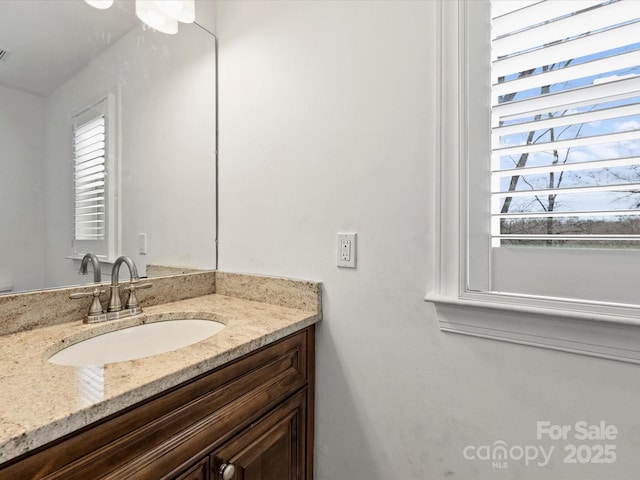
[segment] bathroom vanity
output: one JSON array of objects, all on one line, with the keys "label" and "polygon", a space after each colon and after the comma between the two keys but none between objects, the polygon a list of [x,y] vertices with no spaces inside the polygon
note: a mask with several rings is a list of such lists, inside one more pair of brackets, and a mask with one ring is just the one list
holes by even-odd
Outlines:
[{"label": "bathroom vanity", "polygon": [[[194,345],[155,356],[99,366],[73,367],[50,364],[47,357],[78,336],[92,336],[99,326],[76,323],[62,323],[0,336],[3,354],[0,363],[0,426],[2,431],[0,478],[21,479],[234,479],[259,480],[312,479],[313,462],[314,336],[316,322],[320,320],[320,286],[315,283],[216,273],[215,293],[149,307],[132,322],[159,321],[186,314],[208,316],[226,325],[222,331]],[[30,345],[21,358],[10,350]]]}]

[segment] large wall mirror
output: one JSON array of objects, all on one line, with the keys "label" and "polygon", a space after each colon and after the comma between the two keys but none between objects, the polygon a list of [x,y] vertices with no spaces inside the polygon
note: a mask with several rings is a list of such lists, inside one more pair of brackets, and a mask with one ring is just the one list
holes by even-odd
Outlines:
[{"label": "large wall mirror", "polygon": [[204,27],[213,23],[210,1],[196,0],[196,24],[181,24],[175,36],[157,32],[141,23],[136,17],[133,0],[118,0],[107,10],[97,10],[81,0],[1,0],[0,5],[0,261],[0,294],[89,283],[94,276],[78,276],[79,258],[91,244],[78,242],[76,231],[77,152],[73,145],[78,143],[76,124],[101,101],[109,105],[109,141],[106,145],[107,208],[109,250],[102,258],[103,282],[111,279],[109,261],[115,255],[128,255],[136,262],[142,277],[170,272],[215,268],[215,213],[216,85],[215,37]]}]

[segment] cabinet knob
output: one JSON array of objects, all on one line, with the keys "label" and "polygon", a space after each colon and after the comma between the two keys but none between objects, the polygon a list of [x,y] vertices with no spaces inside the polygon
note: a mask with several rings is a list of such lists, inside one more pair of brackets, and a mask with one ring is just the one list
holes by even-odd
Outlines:
[{"label": "cabinet knob", "polygon": [[219,472],[222,480],[231,480],[234,478],[235,474],[235,470],[236,470],[234,465],[230,463],[225,463],[220,466]]}]

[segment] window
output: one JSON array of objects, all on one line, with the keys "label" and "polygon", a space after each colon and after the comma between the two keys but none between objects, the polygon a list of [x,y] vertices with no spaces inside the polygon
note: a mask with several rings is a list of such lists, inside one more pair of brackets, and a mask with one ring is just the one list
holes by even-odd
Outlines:
[{"label": "window", "polygon": [[116,135],[115,122],[115,96],[110,94],[73,117],[73,172],[74,222],[73,243],[75,255],[81,255],[91,251],[104,259],[113,259],[116,255],[117,212],[116,199],[118,180],[115,158]]},{"label": "window", "polygon": [[100,113],[96,112],[86,122],[79,125],[74,129],[74,194],[75,240],[98,241],[105,239],[105,196],[106,176],[105,171],[106,143],[105,114],[101,110]]},{"label": "window", "polygon": [[[624,0],[570,1],[545,0],[521,1],[475,1],[441,2],[440,50],[440,223],[438,283],[426,298],[436,303],[442,330],[640,361],[640,315],[640,46],[637,35],[640,24],[640,2]],[[616,324],[616,332],[606,326]]]},{"label": "window", "polygon": [[[572,2],[552,0],[523,3],[493,0],[491,66],[491,129],[492,133],[490,254],[492,274],[480,288],[513,293],[639,305],[640,299],[633,279],[640,280],[628,267],[633,264],[639,272],[640,209],[640,48],[637,32],[640,27],[640,2],[604,1]],[[626,285],[619,275],[626,270],[630,273]]]}]

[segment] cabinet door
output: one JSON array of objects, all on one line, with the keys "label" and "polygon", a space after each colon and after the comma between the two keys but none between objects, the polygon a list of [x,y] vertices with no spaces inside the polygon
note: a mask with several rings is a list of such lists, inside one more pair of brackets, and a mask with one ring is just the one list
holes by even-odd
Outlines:
[{"label": "cabinet door", "polygon": [[209,462],[209,457],[205,457],[195,465],[177,477],[175,477],[175,480],[209,480],[209,471],[210,467]]},{"label": "cabinet door", "polygon": [[225,444],[212,454],[212,480],[305,480],[304,466],[305,462],[306,430],[306,401],[307,389],[305,388]]}]

